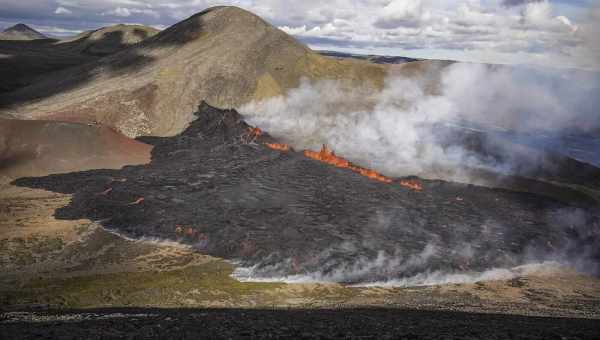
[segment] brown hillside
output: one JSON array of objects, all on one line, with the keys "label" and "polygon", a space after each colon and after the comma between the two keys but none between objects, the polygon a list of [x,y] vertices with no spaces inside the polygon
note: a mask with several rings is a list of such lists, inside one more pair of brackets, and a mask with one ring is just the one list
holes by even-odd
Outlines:
[{"label": "brown hillside", "polygon": [[41,121],[6,119],[0,119],[0,183],[16,178],[26,176],[41,176],[49,174],[83,170],[87,169],[110,168],[117,169],[128,164],[142,164],[149,161],[151,146],[125,137],[111,129],[95,125],[90,126],[82,124],[47,121]]},{"label": "brown hillside", "polygon": [[171,135],[181,131],[192,118],[192,112],[202,100],[219,107],[237,107],[248,102],[281,94],[297,86],[302,78],[315,79],[339,79],[349,84],[381,88],[388,67],[355,60],[337,60],[321,56],[253,14],[235,7],[215,7],[197,14],[124,51],[106,57],[96,62],[50,74],[34,84],[0,99],[0,112],[26,117],[82,121],[96,120],[112,126],[129,136],[146,135]]}]

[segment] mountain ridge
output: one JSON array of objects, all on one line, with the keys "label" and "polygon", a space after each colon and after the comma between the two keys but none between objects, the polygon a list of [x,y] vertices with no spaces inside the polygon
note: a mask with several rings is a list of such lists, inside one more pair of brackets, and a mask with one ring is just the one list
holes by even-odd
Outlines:
[{"label": "mountain ridge", "polygon": [[207,9],[180,22],[128,49],[108,56],[91,65],[83,65],[48,75],[35,84],[19,90],[0,100],[0,111],[22,117],[79,121],[98,121],[110,126],[131,137],[142,135],[172,135],[181,131],[193,118],[192,112],[202,100],[221,108],[235,108],[249,102],[284,94],[287,90],[297,87],[303,77],[311,80],[328,79],[339,80],[349,85],[381,89],[389,67],[358,60],[337,60],[321,56],[282,31],[267,23],[256,15],[236,7],[222,6]]}]

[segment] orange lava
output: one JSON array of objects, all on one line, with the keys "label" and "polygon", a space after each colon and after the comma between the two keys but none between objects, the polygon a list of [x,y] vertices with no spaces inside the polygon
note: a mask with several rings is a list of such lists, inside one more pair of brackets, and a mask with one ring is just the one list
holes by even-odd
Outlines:
[{"label": "orange lava", "polygon": [[368,169],[360,167],[352,166],[351,169],[356,172],[366,177],[379,181],[386,183],[392,183],[392,179],[386,177],[373,170]]},{"label": "orange lava", "polygon": [[129,205],[137,205],[142,203],[142,201],[143,203],[145,199],[142,197],[139,198],[135,201],[128,204]]},{"label": "orange lava", "polygon": [[381,182],[387,183],[391,183],[392,179],[386,177],[373,170],[368,169],[364,168],[354,165],[346,159],[336,156],[334,152],[328,149],[326,145],[323,145],[322,149],[318,152],[307,150],[304,151],[304,155],[309,158],[314,159],[338,167],[343,168],[347,168],[364,176]]},{"label": "orange lava", "polygon": [[271,149],[275,150],[282,151],[286,152],[290,150],[290,146],[286,144],[272,143],[265,143],[265,147],[266,146]]},{"label": "orange lava", "polygon": [[252,138],[256,138],[261,136],[262,135],[262,131],[260,128],[256,127],[249,127],[248,129],[249,137]]},{"label": "orange lava", "polygon": [[321,150],[318,152],[307,150],[304,151],[304,155],[309,158],[317,160],[337,167],[346,168],[350,168],[350,162],[340,157],[336,156],[334,152],[328,149],[326,145],[323,145]]},{"label": "orange lava", "polygon": [[113,189],[111,188],[109,188],[99,193],[96,194],[98,195],[106,195],[110,193]]},{"label": "orange lava", "polygon": [[422,191],[423,189],[422,184],[417,180],[401,180],[399,183],[400,185],[415,191]]}]

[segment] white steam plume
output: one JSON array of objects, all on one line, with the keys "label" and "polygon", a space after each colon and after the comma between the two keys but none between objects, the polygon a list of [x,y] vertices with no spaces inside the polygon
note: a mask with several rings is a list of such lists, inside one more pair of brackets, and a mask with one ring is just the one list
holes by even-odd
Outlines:
[{"label": "white steam plume", "polygon": [[[248,104],[240,109],[250,123],[259,126],[273,135],[300,149],[319,149],[322,144],[327,144],[339,154],[359,164],[377,169],[391,176],[419,175],[426,177],[469,181],[460,170],[468,168],[480,168],[505,173],[524,166],[505,160],[501,162],[483,152],[468,149],[459,143],[447,143],[464,134],[465,130],[441,128],[461,126],[484,131],[513,131],[527,133],[541,132],[562,134],[573,131],[597,134],[600,130],[600,98],[596,95],[600,90],[600,78],[597,73],[557,70],[540,70],[523,67],[495,67],[473,64],[454,64],[442,70],[432,89],[431,79],[419,78],[402,77],[390,75],[386,80],[384,89],[379,93],[369,95],[361,90],[350,90],[333,81],[304,82],[286,95]],[[366,110],[364,103],[372,100],[374,104]]]}]

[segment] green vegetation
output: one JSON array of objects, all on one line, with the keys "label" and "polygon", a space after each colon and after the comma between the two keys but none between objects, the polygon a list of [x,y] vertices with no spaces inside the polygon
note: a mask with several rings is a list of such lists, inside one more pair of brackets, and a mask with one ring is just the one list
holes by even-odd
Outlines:
[{"label": "green vegetation", "polygon": [[242,283],[230,277],[232,266],[224,261],[212,261],[203,265],[186,267],[182,269],[166,271],[127,272],[73,277],[61,279],[37,279],[23,285],[15,291],[9,290],[0,292],[0,302],[7,305],[24,304],[47,304],[55,306],[72,307],[121,306],[171,306],[218,305],[227,306],[237,304],[241,301],[247,301],[250,306],[256,303],[255,299],[260,298],[266,304],[264,290],[277,288],[283,284],[265,283]]}]

